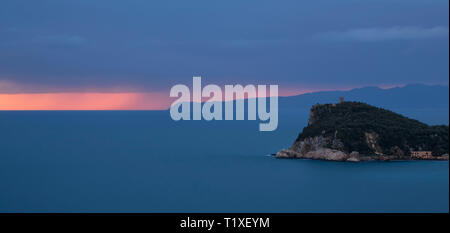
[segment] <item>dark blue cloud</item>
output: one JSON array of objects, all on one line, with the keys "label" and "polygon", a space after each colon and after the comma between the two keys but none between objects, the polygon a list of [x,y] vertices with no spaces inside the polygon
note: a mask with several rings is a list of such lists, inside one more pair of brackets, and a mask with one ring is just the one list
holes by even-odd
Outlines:
[{"label": "dark blue cloud", "polygon": [[231,1],[105,1],[94,0],[72,1],[22,1],[5,0],[0,9],[0,81],[52,89],[82,87],[109,87],[122,86],[152,90],[159,90],[180,82],[190,82],[192,75],[202,75],[206,82],[225,83],[273,83],[288,86],[324,87],[398,84],[405,83],[448,83],[449,42],[448,37],[448,0],[419,0],[315,1],[267,1],[263,0]]},{"label": "dark blue cloud", "polygon": [[448,27],[440,26],[430,28],[412,27],[402,27],[380,28],[363,28],[351,29],[346,31],[336,32],[330,32],[319,35],[316,39],[336,40],[347,41],[357,41],[376,42],[388,40],[415,40],[428,39],[441,38],[448,39],[449,35],[449,31]]}]

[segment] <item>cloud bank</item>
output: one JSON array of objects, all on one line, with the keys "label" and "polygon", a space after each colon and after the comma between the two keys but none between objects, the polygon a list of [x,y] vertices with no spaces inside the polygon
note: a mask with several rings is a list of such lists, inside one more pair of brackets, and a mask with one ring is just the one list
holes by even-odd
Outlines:
[{"label": "cloud bank", "polygon": [[407,27],[400,27],[378,28],[363,28],[351,29],[346,31],[332,32],[325,33],[320,35],[321,38],[337,40],[352,41],[364,41],[371,42],[375,41],[398,40],[415,40],[420,39],[443,38],[449,38],[449,28],[442,26],[437,26],[429,28],[418,27],[410,26]]}]

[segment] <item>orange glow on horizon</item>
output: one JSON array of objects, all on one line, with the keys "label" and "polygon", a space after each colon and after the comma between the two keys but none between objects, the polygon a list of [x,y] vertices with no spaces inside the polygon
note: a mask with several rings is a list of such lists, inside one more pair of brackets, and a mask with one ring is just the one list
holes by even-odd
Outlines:
[{"label": "orange glow on horizon", "polygon": [[166,93],[27,93],[23,94],[0,94],[0,110],[160,110],[167,109],[170,105],[171,101]]},{"label": "orange glow on horizon", "polygon": [[[0,110],[168,110],[170,106],[177,98],[171,98],[167,92],[153,92],[149,93],[141,92],[121,92],[117,93],[89,92],[70,92],[66,93],[30,93],[10,94],[0,93]],[[283,97],[299,95],[314,92],[328,90],[290,88],[279,90],[278,96]],[[211,98],[202,98],[203,102]],[[269,89],[267,86],[267,96],[269,96]],[[225,99],[224,94],[221,98]],[[337,89],[328,89],[332,91]]]}]

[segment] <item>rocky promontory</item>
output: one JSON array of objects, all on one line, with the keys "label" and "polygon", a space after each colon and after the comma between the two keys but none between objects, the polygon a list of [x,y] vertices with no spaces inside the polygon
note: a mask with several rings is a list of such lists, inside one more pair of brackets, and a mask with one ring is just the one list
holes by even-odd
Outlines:
[{"label": "rocky promontory", "polygon": [[410,119],[390,111],[358,102],[343,102],[336,104],[321,104],[315,105],[311,108],[309,122],[289,149],[283,149],[276,154],[275,158],[297,158],[355,162],[373,160],[406,160],[419,159],[448,160],[449,143],[448,139],[449,131],[449,126],[429,126],[416,120]]}]

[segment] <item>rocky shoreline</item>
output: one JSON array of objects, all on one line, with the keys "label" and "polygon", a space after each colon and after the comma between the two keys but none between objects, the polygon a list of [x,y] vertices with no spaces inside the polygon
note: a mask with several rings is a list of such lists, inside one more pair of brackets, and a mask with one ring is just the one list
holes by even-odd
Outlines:
[{"label": "rocky shoreline", "polygon": [[342,151],[332,149],[328,148],[320,148],[320,149],[308,152],[304,154],[290,149],[283,149],[275,154],[275,158],[288,159],[307,159],[318,160],[333,161],[352,162],[375,161],[397,161],[420,160],[428,160],[449,161],[449,155],[445,154],[441,156],[437,156],[430,159],[420,159],[414,158],[414,159],[409,156],[382,155],[361,155],[355,151],[348,154]]}]

